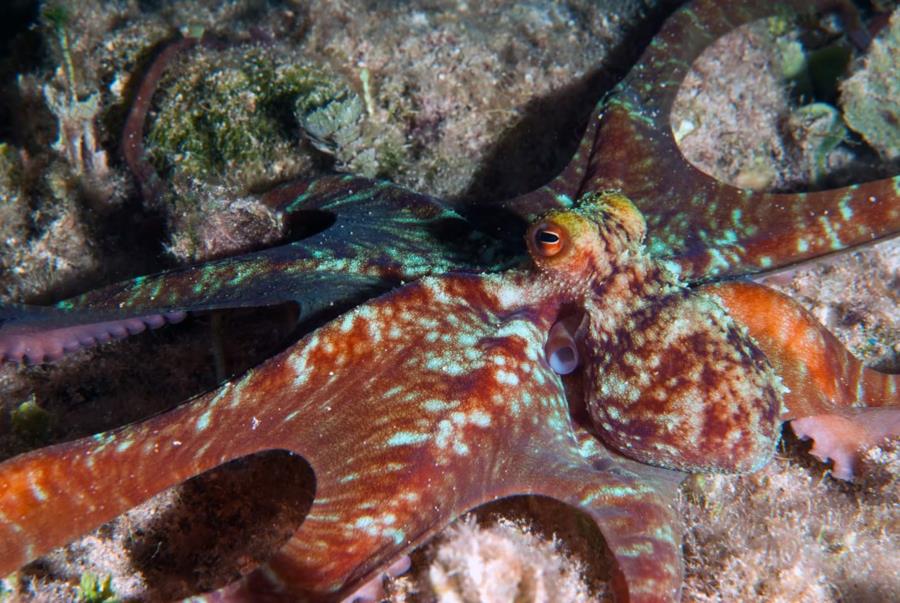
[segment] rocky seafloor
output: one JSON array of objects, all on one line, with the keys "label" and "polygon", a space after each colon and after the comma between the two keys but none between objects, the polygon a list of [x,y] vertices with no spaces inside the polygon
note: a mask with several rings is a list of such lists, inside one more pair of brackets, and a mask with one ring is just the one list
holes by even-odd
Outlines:
[{"label": "rocky seafloor", "polygon": [[[286,235],[278,218],[255,203],[252,194],[281,181],[339,170],[380,177],[463,205],[533,190],[556,174],[571,155],[592,105],[633,63],[674,2],[349,2],[235,1],[33,3],[14,0],[0,68],[0,300],[44,302],[135,274],[272,244]],[[703,170],[741,186],[786,189],[835,186],[898,172],[898,121],[873,123],[872,112],[897,116],[897,15],[870,20],[880,39],[868,62],[848,43],[827,43],[810,51],[808,36],[780,23],[758,24],[722,39],[701,57],[680,93],[672,124],[684,154]],[[683,487],[687,601],[900,601],[897,447],[871,450],[866,477],[853,484],[838,482],[789,435],[772,464],[752,476],[692,476]],[[285,455],[272,454],[223,469],[168,492],[4,580],[0,596],[15,600],[76,600],[83,576],[111,577],[111,589],[120,600],[161,601],[221,585],[265,558],[303,518],[304,466]],[[290,317],[244,312],[229,316],[197,317],[186,324],[76,354],[48,367],[0,367],[0,458],[147,417],[214,385],[221,374],[241,371],[281,346]],[[590,601],[608,597],[608,565],[600,538],[579,516],[549,501],[524,498],[492,504],[451,527],[414,555],[412,571],[388,586],[394,601]],[[884,371],[900,370],[899,247],[895,239],[764,278],[805,305],[857,355]],[[119,138],[139,74],[164,41],[187,29],[213,32],[223,43],[184,54],[162,79],[146,132],[148,154],[165,182],[158,200],[146,204],[120,158]],[[837,84],[826,80],[835,63],[843,67]],[[22,407],[43,409],[23,421]]]}]

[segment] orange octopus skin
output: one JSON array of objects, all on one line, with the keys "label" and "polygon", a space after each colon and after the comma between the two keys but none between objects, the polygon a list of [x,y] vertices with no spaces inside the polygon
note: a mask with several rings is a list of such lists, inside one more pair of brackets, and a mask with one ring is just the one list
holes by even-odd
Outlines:
[{"label": "orange octopus skin", "polygon": [[[573,252],[549,258],[534,253],[534,268],[489,275],[454,274],[422,279],[361,306],[321,328],[241,378],[161,416],[108,433],[28,453],[0,464],[0,570],[9,570],[107,520],[164,489],[232,459],[268,449],[286,449],[305,456],[316,473],[316,498],[302,526],[267,564],[231,586],[206,596],[209,601],[293,600],[302,595],[329,601],[344,597],[466,509],[503,496],[526,493],[556,497],[587,512],[600,527],[617,562],[617,592],[623,601],[673,601],[679,597],[681,569],[672,497],[682,471],[756,469],[773,455],[780,418],[779,378],[791,385],[790,372],[780,375],[724,308],[748,297],[741,290],[791,307],[794,303],[761,287],[730,284],[690,290],[646,254],[639,211],[617,192],[585,196],[573,211],[549,213],[530,229],[529,242],[551,222]],[[584,395],[594,427],[574,422],[559,378],[546,359],[547,336],[565,308],[581,307],[588,323],[578,344],[586,350]],[[669,341],[664,357],[677,356],[685,373],[674,382],[635,371],[629,355],[644,356],[643,334],[652,342]],[[95,493],[127,481],[131,488],[99,503]],[[699,394],[713,414],[692,412]],[[609,388],[622,394],[619,401],[608,399]],[[623,350],[617,359],[608,350]]]},{"label": "orange octopus skin", "polygon": [[821,460],[834,460],[834,476],[851,481],[861,452],[900,434],[900,409],[897,408],[900,383],[897,376],[879,372],[867,367],[846,350],[837,339],[800,306],[784,295],[762,286],[749,283],[727,283],[705,288],[719,298],[735,320],[744,325],[775,368],[786,389],[781,419],[789,421],[798,437],[816,440],[811,453]]},{"label": "orange octopus skin", "polygon": [[[490,500],[523,493],[554,497],[584,512],[597,524],[615,561],[614,589],[618,602],[677,602],[682,584],[681,537],[675,504],[676,487],[688,471],[754,471],[771,458],[782,420],[795,420],[800,432],[816,435],[818,453],[838,457],[842,475],[862,439],[878,436],[873,426],[895,425],[898,379],[865,369],[795,303],[759,285],[711,280],[752,274],[900,233],[900,177],[806,195],[759,193],[737,189],[697,171],[680,156],[668,119],[677,86],[702,48],[734,27],[772,12],[765,3],[696,0],[673,13],[631,73],[600,102],[574,160],[558,178],[538,191],[492,207],[532,225],[526,242],[532,254],[526,265],[520,239],[511,244],[433,199],[384,183],[343,176],[290,184],[262,197],[291,220],[319,211],[335,221],[311,237],[261,252],[135,279],[42,308],[0,307],[0,355],[40,362],[67,348],[58,337],[122,328],[120,322],[215,309],[299,302],[303,316],[324,317],[333,303],[345,311],[251,371],[165,414],[106,433],[30,452],[0,463],[0,569],[4,574],[127,510],[155,493],[235,458],[270,449],[290,450],[306,457],[316,474],[316,498],[302,526],[268,562],[229,587],[199,597],[211,601],[335,601],[346,597],[461,513]],[[548,334],[569,319],[580,326],[562,340],[580,353],[573,379],[583,388],[571,394],[548,361]],[[142,124],[154,85],[143,86],[127,132],[129,163],[142,185],[150,181],[140,165]],[[846,8],[844,2],[795,2],[796,8]],[[576,397],[583,399],[585,417],[572,411]],[[18,354],[37,339],[49,345]],[[551,225],[553,236],[534,236]],[[819,449],[833,435],[839,443]]]}]

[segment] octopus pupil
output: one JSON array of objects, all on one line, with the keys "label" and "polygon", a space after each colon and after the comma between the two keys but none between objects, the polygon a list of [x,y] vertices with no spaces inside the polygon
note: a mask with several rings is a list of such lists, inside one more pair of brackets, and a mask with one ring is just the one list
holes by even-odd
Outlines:
[{"label": "octopus pupil", "polygon": [[538,238],[541,243],[553,244],[558,243],[560,239],[558,235],[552,232],[548,231],[539,231]]}]

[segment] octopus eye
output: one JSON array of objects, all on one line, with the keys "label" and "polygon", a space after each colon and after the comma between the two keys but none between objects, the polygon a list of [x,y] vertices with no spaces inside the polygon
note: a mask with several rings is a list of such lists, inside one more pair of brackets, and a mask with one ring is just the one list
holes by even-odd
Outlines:
[{"label": "octopus eye", "polygon": [[534,235],[534,246],[537,251],[545,257],[551,257],[556,255],[563,249],[563,239],[561,231],[557,227],[548,225],[536,229]]}]

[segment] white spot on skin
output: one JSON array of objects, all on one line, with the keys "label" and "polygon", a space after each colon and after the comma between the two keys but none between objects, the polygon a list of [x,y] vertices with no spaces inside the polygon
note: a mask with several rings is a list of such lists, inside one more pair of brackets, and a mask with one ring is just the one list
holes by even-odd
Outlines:
[{"label": "white spot on skin", "polygon": [[468,455],[469,451],[469,447],[463,442],[456,441],[458,442],[454,442],[453,449],[457,455],[464,456]]},{"label": "white spot on skin", "polygon": [[435,413],[455,408],[459,406],[459,402],[457,401],[448,402],[436,399],[426,400],[422,405],[423,409],[428,412]]},{"label": "white spot on skin", "polygon": [[504,308],[512,308],[520,306],[523,302],[524,295],[522,290],[518,287],[506,283],[502,283],[494,292],[499,305]]},{"label": "white spot on skin", "polygon": [[385,442],[387,446],[395,447],[396,446],[407,446],[414,445],[428,441],[431,437],[427,434],[414,432],[400,431],[395,433]]},{"label": "white spot on skin", "polygon": [[197,419],[196,426],[196,431],[201,432],[205,431],[209,427],[211,417],[212,409],[210,409],[205,412]]},{"label": "white spot on skin", "polygon": [[491,422],[491,416],[483,411],[479,410],[476,410],[469,413],[469,421],[473,424],[483,428],[490,426]]},{"label": "white spot on skin", "polygon": [[514,373],[503,369],[495,371],[495,379],[498,383],[507,385],[511,386],[515,386],[519,384],[519,377]]},{"label": "white spot on skin", "polygon": [[438,425],[438,431],[435,440],[438,447],[442,449],[447,447],[451,437],[453,430],[451,423],[447,420],[442,420]]},{"label": "white spot on skin", "polygon": [[353,328],[353,326],[356,317],[353,313],[349,313],[344,316],[339,325],[340,332],[347,333]]},{"label": "white spot on skin", "polygon": [[47,494],[38,482],[36,476],[32,474],[28,475],[29,488],[33,496],[37,501],[41,502],[46,501],[48,497]]}]

